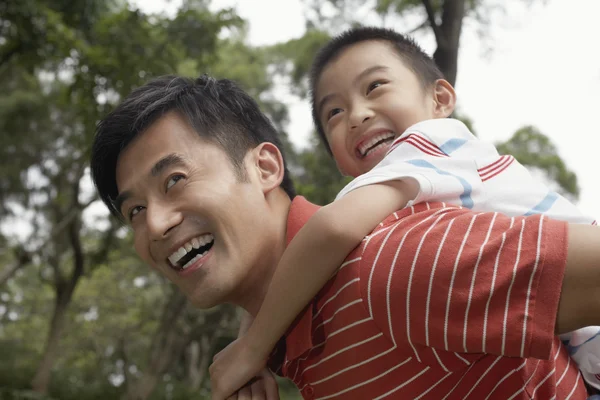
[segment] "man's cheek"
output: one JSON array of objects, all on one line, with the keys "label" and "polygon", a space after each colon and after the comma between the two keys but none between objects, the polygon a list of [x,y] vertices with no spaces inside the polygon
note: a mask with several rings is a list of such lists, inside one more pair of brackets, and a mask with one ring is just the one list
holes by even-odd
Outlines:
[{"label": "man's cheek", "polygon": [[154,267],[155,267],[154,263],[150,254],[150,250],[148,247],[147,241],[145,240],[136,232],[134,235],[134,248],[139,257],[145,262]]}]

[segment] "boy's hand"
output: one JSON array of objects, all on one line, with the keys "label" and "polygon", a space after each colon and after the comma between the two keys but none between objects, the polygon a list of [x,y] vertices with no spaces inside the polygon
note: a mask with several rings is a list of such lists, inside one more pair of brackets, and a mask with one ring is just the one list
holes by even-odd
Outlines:
[{"label": "boy's hand", "polygon": [[250,383],[243,387],[235,393],[227,398],[227,400],[280,400],[277,383],[271,371],[265,368]]},{"label": "boy's hand", "polygon": [[[275,400],[279,399],[277,384],[271,372],[265,369],[266,357],[258,356],[246,343],[243,336],[233,342],[215,356],[209,370],[211,378],[211,400],[237,399],[252,400],[258,399]],[[253,378],[255,378],[250,384],[249,381]]]}]

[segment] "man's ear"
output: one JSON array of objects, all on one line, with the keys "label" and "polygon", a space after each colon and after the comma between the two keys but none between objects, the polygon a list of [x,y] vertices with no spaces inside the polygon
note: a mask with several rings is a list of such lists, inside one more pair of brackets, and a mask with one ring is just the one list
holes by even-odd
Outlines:
[{"label": "man's ear", "polygon": [[280,186],[284,176],[284,163],[282,154],[274,144],[267,142],[263,142],[252,150],[253,154],[253,161],[256,175],[265,194]]},{"label": "man's ear", "polygon": [[443,79],[438,79],[434,85],[434,115],[438,118],[445,118],[450,116],[454,111],[456,103],[456,94],[454,89],[450,83]]}]

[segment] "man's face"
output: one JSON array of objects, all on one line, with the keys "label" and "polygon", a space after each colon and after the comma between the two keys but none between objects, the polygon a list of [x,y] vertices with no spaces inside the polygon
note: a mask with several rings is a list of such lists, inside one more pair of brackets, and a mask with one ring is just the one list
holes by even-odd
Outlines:
[{"label": "man's face", "polygon": [[123,215],[133,229],[136,251],[144,261],[179,287],[193,304],[202,308],[208,308],[224,302],[234,301],[247,282],[254,266],[260,263],[261,254],[269,244],[266,235],[258,234],[266,212],[263,192],[251,173],[247,179],[240,179],[226,153],[219,147],[203,139],[177,114],[171,113],[162,117],[126,147],[118,159],[116,176],[119,193],[117,202]]},{"label": "man's face", "polygon": [[320,121],[338,167],[343,174],[355,177],[368,171],[381,161],[389,149],[394,139],[399,136],[409,127],[417,122],[443,116],[436,114],[434,92],[424,90],[416,75],[407,67],[389,44],[381,41],[365,41],[353,45],[344,50],[341,55],[325,67],[318,82],[315,100]]}]

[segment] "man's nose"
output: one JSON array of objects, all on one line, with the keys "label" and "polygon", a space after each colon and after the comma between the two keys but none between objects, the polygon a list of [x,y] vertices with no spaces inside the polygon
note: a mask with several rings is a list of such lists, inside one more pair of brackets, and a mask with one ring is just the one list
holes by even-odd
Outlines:
[{"label": "man's nose", "polygon": [[167,205],[159,204],[154,205],[149,205],[146,211],[147,224],[149,235],[151,240],[161,240],[167,237],[172,230],[181,223],[183,218],[182,213]]}]

